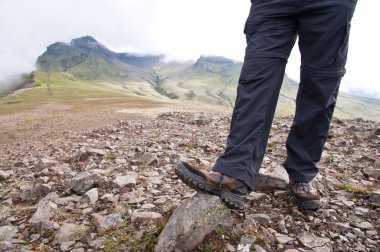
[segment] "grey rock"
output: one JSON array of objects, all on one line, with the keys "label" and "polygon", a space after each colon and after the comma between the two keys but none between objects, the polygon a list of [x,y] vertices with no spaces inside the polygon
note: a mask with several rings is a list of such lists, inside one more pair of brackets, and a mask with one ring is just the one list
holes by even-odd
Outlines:
[{"label": "grey rock", "polygon": [[362,222],[358,223],[355,223],[352,225],[361,229],[366,229],[364,230],[368,229],[372,229],[373,227],[374,226],[370,223],[368,222]]},{"label": "grey rock", "polygon": [[266,250],[259,245],[255,244],[254,246],[255,252],[266,252]]},{"label": "grey rock", "polygon": [[51,188],[51,186],[46,184],[40,184],[35,187],[31,189],[23,191],[20,195],[21,200],[24,201],[31,201],[39,198],[46,195],[50,192]]},{"label": "grey rock", "polygon": [[96,188],[92,188],[94,189],[91,189],[84,194],[80,200],[80,203],[85,203],[92,204],[98,201],[98,189]]},{"label": "grey rock", "polygon": [[155,205],[150,203],[147,203],[143,205],[142,204],[141,209],[150,209],[155,208]]},{"label": "grey rock", "polygon": [[133,212],[131,219],[133,224],[134,223],[140,223],[152,221],[158,221],[163,219],[161,218],[163,218],[161,214],[156,212],[135,212],[134,214]]},{"label": "grey rock", "polygon": [[246,199],[249,201],[255,201],[253,202],[264,200],[266,199],[269,200],[271,199],[268,195],[264,193],[256,192],[252,191],[254,192],[251,192],[251,193],[247,195]]},{"label": "grey rock", "polygon": [[377,191],[372,192],[369,198],[369,201],[375,204],[380,206],[380,190],[375,190]]},{"label": "grey rock", "polygon": [[251,214],[253,215],[249,215],[249,217],[254,219],[258,224],[263,225],[267,225],[271,224],[272,221],[271,220],[270,216],[269,216],[265,214]]},{"label": "grey rock", "polygon": [[78,240],[84,235],[88,228],[82,225],[78,225],[70,223],[64,223],[55,235],[53,242],[53,245],[60,244],[64,242],[74,241]]},{"label": "grey rock", "polygon": [[380,169],[378,169],[371,167],[367,167],[363,170],[363,174],[364,173],[370,177],[376,180],[380,180]]},{"label": "grey rock", "polygon": [[57,205],[55,203],[48,201],[50,202],[45,203],[45,201],[41,200],[36,211],[33,215],[29,220],[30,223],[38,230],[42,230],[43,228],[47,228],[55,226],[50,221],[50,220],[54,215],[54,214],[57,209]]},{"label": "grey rock", "polygon": [[0,170],[0,181],[4,181],[11,177],[14,173],[15,172],[10,171],[6,171]]},{"label": "grey rock", "polygon": [[257,230],[258,228],[258,226],[255,220],[252,215],[248,215],[244,221],[242,225],[242,229],[246,231],[252,231],[250,232]]},{"label": "grey rock", "polygon": [[86,151],[86,155],[87,153],[90,157],[91,155],[94,156],[104,156],[106,154],[105,151],[99,149],[91,148],[93,149],[89,149]]},{"label": "grey rock", "polygon": [[316,247],[311,250],[314,252],[332,252],[333,250],[331,245],[330,244],[326,244],[326,245],[320,247]]},{"label": "grey rock", "polygon": [[38,160],[36,164],[35,162],[34,169],[37,172],[44,170],[43,169],[51,167],[58,164],[58,161],[54,160],[47,159],[43,158],[42,158]]},{"label": "grey rock", "polygon": [[289,242],[294,240],[294,239],[284,234],[276,233],[275,236],[276,241],[281,244],[285,244]]},{"label": "grey rock", "polygon": [[70,250],[70,252],[84,252],[85,251],[84,248],[78,248]]},{"label": "grey rock", "polygon": [[310,248],[321,247],[325,245],[330,242],[330,239],[326,238],[322,238],[318,237],[311,233],[305,232],[303,232],[297,236],[297,238],[305,247]]},{"label": "grey rock", "polygon": [[235,252],[236,251],[233,245],[229,243],[227,243],[225,247],[225,251],[230,252]]},{"label": "grey rock", "polygon": [[84,161],[88,159],[89,157],[89,156],[86,152],[78,151],[70,160],[71,163],[82,161]]},{"label": "grey rock", "polygon": [[156,155],[152,153],[146,152],[136,158],[132,161],[132,164],[137,165],[151,165],[156,163],[156,164],[158,163],[158,159]]},{"label": "grey rock", "polygon": [[136,182],[137,174],[128,174],[130,175],[116,176],[115,178],[113,182],[114,182],[114,184],[121,188],[127,186],[137,185],[136,184]]},{"label": "grey rock", "polygon": [[104,194],[101,198],[102,201],[112,203],[117,203],[118,201],[118,196],[113,195],[115,194],[108,193],[106,194]]},{"label": "grey rock", "polygon": [[329,231],[330,230],[336,232],[340,234],[349,232],[352,228],[350,227],[349,223],[340,223],[334,222],[330,222],[326,224]]},{"label": "grey rock", "polygon": [[62,242],[60,246],[61,251],[66,251],[70,250],[70,248],[76,243],[73,241],[68,241],[66,242]]},{"label": "grey rock", "polygon": [[215,229],[219,225],[230,227],[233,225],[233,219],[229,210],[221,200],[219,197],[198,192],[193,198],[188,198],[175,210],[163,231],[161,233],[159,237],[158,242],[155,248],[156,252],[174,251],[177,249],[187,251],[194,249],[204,238],[209,233]]},{"label": "grey rock", "polygon": [[256,239],[256,237],[252,235],[243,235],[241,238],[239,243],[237,247],[237,251],[240,252],[249,252],[251,247],[255,243]]},{"label": "grey rock", "polygon": [[269,171],[265,169],[260,169],[260,171],[256,178],[256,180],[254,190],[257,191],[268,192],[272,192],[276,190],[286,190],[289,182],[288,174],[284,168],[280,166],[276,166],[273,170]]},{"label": "grey rock", "polygon": [[0,206],[0,222],[1,222],[7,218],[11,216],[11,209],[8,207],[4,206]]},{"label": "grey rock", "polygon": [[14,236],[15,238],[17,231],[18,233],[18,228],[16,226],[12,226],[8,225],[10,226],[0,226],[0,234],[1,240],[3,240],[8,241],[13,239]]},{"label": "grey rock", "polygon": [[12,251],[13,246],[12,242],[8,241],[0,241],[0,252],[3,252]]},{"label": "grey rock", "polygon": [[98,214],[94,214],[92,215],[95,220],[95,225],[97,229],[98,232],[101,232],[111,228],[116,227],[123,222],[122,215],[119,213],[114,213],[104,216],[102,216]]},{"label": "grey rock", "polygon": [[93,187],[98,183],[98,179],[99,179],[97,174],[94,174],[87,171],[85,171],[76,175],[72,180],[70,189],[75,192],[81,195]]}]

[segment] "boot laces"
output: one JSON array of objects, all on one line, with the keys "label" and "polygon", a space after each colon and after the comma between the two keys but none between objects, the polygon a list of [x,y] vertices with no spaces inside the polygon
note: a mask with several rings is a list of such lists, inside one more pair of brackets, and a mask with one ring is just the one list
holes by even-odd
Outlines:
[{"label": "boot laces", "polygon": [[311,187],[309,183],[303,182],[295,182],[294,184],[298,191],[298,189],[299,189],[303,191],[308,192],[311,190]]}]

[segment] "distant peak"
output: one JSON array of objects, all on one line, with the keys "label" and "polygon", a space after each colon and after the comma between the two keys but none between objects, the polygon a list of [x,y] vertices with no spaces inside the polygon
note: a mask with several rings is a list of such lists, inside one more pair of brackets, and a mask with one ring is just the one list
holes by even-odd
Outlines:
[{"label": "distant peak", "polygon": [[71,44],[82,43],[98,43],[98,41],[96,39],[91,36],[87,35],[88,36],[85,36],[78,38],[72,40],[71,43]]},{"label": "distant peak", "polygon": [[207,62],[217,64],[233,64],[237,62],[233,60],[225,57],[219,56],[208,56],[203,55],[202,54],[195,64],[203,62]]}]

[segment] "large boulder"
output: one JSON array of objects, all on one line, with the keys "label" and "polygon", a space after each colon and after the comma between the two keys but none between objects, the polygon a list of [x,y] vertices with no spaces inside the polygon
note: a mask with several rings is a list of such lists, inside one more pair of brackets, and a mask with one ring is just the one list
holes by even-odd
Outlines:
[{"label": "large boulder", "polygon": [[285,169],[281,166],[277,166],[273,169],[268,171],[269,170],[264,169],[260,169],[260,171],[256,178],[254,190],[256,191],[267,192],[272,192],[276,190],[286,190],[288,185],[289,181],[288,175]]},{"label": "large boulder", "polygon": [[97,174],[92,173],[87,171],[83,171],[75,176],[72,180],[70,189],[76,193],[80,195],[82,195],[90,189],[94,187],[98,182],[99,178],[98,178]]},{"label": "large boulder", "polygon": [[214,230],[219,225],[225,226],[229,227],[233,225],[233,219],[229,210],[221,200],[219,197],[203,193],[198,192],[195,196],[186,200],[175,210],[163,231],[161,233],[157,244],[155,248],[155,252],[162,252],[179,250],[186,251],[192,251],[197,245],[201,243],[205,236]]}]

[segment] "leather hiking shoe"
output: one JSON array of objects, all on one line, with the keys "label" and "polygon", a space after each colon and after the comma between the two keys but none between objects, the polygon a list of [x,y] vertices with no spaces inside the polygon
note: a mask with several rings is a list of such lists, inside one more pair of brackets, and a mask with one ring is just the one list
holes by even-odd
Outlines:
[{"label": "leather hiking shoe", "polygon": [[175,171],[178,177],[185,183],[190,187],[196,190],[204,191],[211,194],[219,196],[222,200],[229,208],[234,209],[240,210],[244,209],[244,201],[245,197],[248,192],[248,187],[244,183],[240,181],[222,174],[218,172],[208,172],[199,170],[194,168],[186,162],[181,161],[175,166]]},{"label": "leather hiking shoe", "polygon": [[292,200],[293,204],[297,206],[302,209],[308,209],[313,210],[317,209],[321,207],[321,198],[318,192],[310,183],[304,182],[300,182],[290,181],[289,185],[289,189],[293,196]]}]

